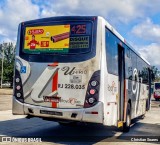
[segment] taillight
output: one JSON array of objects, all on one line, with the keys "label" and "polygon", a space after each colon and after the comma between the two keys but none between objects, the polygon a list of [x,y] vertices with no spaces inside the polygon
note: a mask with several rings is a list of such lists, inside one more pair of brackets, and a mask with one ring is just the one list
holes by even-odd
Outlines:
[{"label": "taillight", "polygon": [[15,81],[17,83],[21,82],[20,81],[20,78],[16,78]]},{"label": "taillight", "polygon": [[92,80],[90,83],[92,87],[94,87],[98,85],[98,82],[96,80]]},{"label": "taillight", "polygon": [[91,97],[92,98],[88,98],[88,103],[91,104],[92,104],[97,101],[95,98]]},{"label": "taillight", "polygon": [[95,72],[94,73],[91,78],[88,84],[86,95],[84,104],[84,108],[92,107],[93,106],[98,102],[99,98],[99,94],[100,80],[100,70],[99,70]]},{"label": "taillight", "polygon": [[92,95],[93,95],[97,92],[96,91],[95,89],[91,89],[90,91],[89,89],[89,93]]},{"label": "taillight", "polygon": [[15,70],[14,84],[14,95],[18,101],[19,99],[20,102],[24,102],[23,92],[22,83],[21,77],[19,72],[16,68]]}]

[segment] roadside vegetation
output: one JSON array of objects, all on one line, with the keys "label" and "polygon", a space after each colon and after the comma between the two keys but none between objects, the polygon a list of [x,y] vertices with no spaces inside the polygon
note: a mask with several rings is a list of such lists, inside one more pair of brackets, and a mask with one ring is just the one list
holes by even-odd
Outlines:
[{"label": "roadside vegetation", "polygon": [[2,62],[3,64],[3,84],[2,82],[3,87],[12,87],[13,85],[13,74],[14,70],[13,72],[14,64],[15,49],[15,45],[12,43],[3,43],[1,44],[0,45],[0,79],[1,81],[2,73]]}]

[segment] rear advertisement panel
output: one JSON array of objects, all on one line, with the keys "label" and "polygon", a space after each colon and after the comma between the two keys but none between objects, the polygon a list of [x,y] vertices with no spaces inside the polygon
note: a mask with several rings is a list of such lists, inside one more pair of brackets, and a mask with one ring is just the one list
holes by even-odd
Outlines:
[{"label": "rear advertisement panel", "polygon": [[25,36],[24,47],[23,51],[27,53],[44,53],[42,52],[48,53],[57,52],[61,53],[65,53],[74,52],[73,48],[74,49],[83,49],[82,52],[90,51],[89,50],[90,46],[91,48],[92,33],[91,28],[92,24],[89,22],[81,24],[67,24],[63,25],[61,24],[59,25],[43,26],[26,27],[25,32]]}]

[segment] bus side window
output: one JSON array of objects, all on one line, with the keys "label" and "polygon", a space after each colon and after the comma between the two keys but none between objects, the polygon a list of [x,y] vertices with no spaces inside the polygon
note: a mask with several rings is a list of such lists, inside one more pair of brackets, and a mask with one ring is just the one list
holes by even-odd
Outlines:
[{"label": "bus side window", "polygon": [[142,73],[143,82],[141,83],[148,84],[148,67],[147,69],[144,65],[142,72]]},{"label": "bus side window", "polygon": [[116,75],[118,75],[118,46],[117,44],[118,40],[107,28],[106,31],[106,39],[105,37],[106,45],[106,54],[107,68],[109,73]]},{"label": "bus side window", "polygon": [[125,50],[125,63],[126,61],[125,66],[125,77],[128,79],[132,80],[132,71],[133,71],[131,59],[131,51],[126,45]]}]

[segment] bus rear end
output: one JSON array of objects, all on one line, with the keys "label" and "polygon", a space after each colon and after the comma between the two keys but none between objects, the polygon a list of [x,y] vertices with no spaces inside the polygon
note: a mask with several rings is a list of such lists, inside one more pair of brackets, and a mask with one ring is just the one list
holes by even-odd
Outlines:
[{"label": "bus rear end", "polygon": [[155,82],[154,85],[154,96],[155,100],[160,100],[160,82]]},{"label": "bus rear end", "polygon": [[56,17],[54,18],[49,18],[30,21],[21,23],[19,27],[16,52],[14,84],[13,107],[13,114],[18,114],[48,118],[57,121],[79,121],[88,122],[103,123],[103,104],[99,101],[100,81],[100,49],[101,43],[97,41],[97,32],[98,17]]}]

